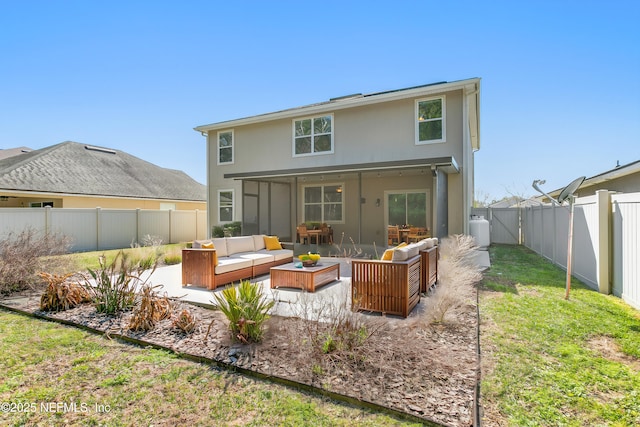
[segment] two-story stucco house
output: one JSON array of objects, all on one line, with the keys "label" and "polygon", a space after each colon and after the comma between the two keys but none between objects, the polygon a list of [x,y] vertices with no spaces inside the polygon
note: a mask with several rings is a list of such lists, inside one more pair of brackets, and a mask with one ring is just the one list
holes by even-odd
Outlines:
[{"label": "two-story stucco house", "polygon": [[303,222],[328,223],[336,236],[343,234],[357,243],[387,245],[387,224],[409,224],[429,227],[432,235],[440,237],[450,234],[467,232],[474,191],[474,152],[480,148],[480,78],[473,78],[363,95],[350,95],[311,105],[196,127],[207,138],[208,198],[209,227],[231,221],[242,221],[243,234],[263,233],[279,235],[282,240],[295,240],[297,225]]}]

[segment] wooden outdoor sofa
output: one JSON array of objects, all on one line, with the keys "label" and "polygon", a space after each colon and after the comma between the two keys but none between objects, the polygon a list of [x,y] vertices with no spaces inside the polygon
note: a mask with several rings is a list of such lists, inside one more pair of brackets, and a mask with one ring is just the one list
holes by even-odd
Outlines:
[{"label": "wooden outdoor sofa", "polygon": [[219,286],[269,273],[271,267],[292,262],[293,258],[293,250],[282,247],[282,243],[274,236],[254,235],[211,239],[202,241],[194,241],[191,248],[182,249],[182,286],[192,285],[214,289]]},{"label": "wooden outdoor sofa", "polygon": [[[437,239],[428,238],[416,243],[388,250],[382,260],[363,260],[353,259],[352,264],[352,309],[407,317],[420,300],[420,293],[429,289],[437,281]],[[390,250],[391,259],[387,261],[388,255]]]}]

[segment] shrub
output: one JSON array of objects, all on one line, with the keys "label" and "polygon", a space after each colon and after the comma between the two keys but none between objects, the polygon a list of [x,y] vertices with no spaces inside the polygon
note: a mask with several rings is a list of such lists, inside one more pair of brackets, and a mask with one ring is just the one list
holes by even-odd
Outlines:
[{"label": "shrub", "polygon": [[[132,262],[124,251],[119,251],[113,261],[109,264],[106,263],[104,255],[99,258],[100,269],[96,270],[88,269],[91,276],[95,280],[95,285],[86,280],[85,285],[88,289],[98,312],[109,314],[114,314],[120,311],[128,310],[134,307],[136,300],[135,290],[138,285],[144,285],[148,279],[142,281],[141,276],[145,268],[138,263]],[[155,263],[152,269],[155,270]]]},{"label": "shrub", "polygon": [[158,321],[169,318],[172,311],[172,304],[167,295],[162,297],[155,291],[155,287],[150,284],[145,283],[142,287],[132,316],[128,325],[129,329],[138,331],[140,330],[147,331],[152,329]]},{"label": "shrub", "polygon": [[41,297],[40,306],[40,310],[47,311],[63,311],[74,307],[83,303],[90,302],[91,298],[86,289],[80,284],[76,282],[70,282],[66,281],[74,274],[56,275],[43,272],[39,274],[48,284],[47,288]]},{"label": "shrub", "polygon": [[268,312],[273,306],[275,302],[266,298],[262,292],[261,284],[257,283],[253,284],[247,280],[243,280],[237,288],[233,286],[223,290],[220,294],[214,293],[214,304],[216,304],[216,308],[223,312],[229,321],[229,328],[234,339],[246,343],[250,341],[259,342],[263,336],[264,330],[264,323],[269,317]]},{"label": "shrub", "polygon": [[165,265],[173,265],[178,264],[182,262],[182,258],[181,253],[180,251],[171,251],[164,255],[163,261]]},{"label": "shrub", "polygon": [[226,237],[237,236],[241,235],[241,222],[237,221],[229,223],[212,227],[212,236],[217,238]]},{"label": "shrub", "polygon": [[188,334],[192,333],[195,329],[197,322],[195,316],[187,309],[183,309],[177,317],[173,321],[173,326],[183,332]]},{"label": "shrub", "polygon": [[6,295],[33,287],[42,282],[37,272],[46,271],[59,271],[64,270],[68,271],[67,266],[60,264],[60,260],[53,260],[52,256],[66,253],[70,245],[70,239],[60,234],[43,234],[30,227],[19,233],[10,232],[0,243],[0,295]]}]

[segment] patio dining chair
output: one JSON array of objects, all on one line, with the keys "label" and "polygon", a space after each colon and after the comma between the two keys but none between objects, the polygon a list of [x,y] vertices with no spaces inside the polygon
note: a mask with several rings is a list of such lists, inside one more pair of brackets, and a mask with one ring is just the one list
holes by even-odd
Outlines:
[{"label": "patio dining chair", "polygon": [[321,242],[331,244],[333,244],[333,237],[330,229],[326,223],[321,224],[321,232],[320,234]]},{"label": "patio dining chair", "polygon": [[390,246],[394,244],[398,244],[400,243],[400,239],[399,228],[398,226],[388,226],[388,245]]},{"label": "patio dining chair", "polygon": [[428,228],[422,227],[411,227],[406,239],[407,239],[407,243],[411,243],[412,241],[416,242],[425,238],[429,237],[429,232]]},{"label": "patio dining chair", "polygon": [[307,230],[306,225],[299,225],[301,226],[297,226],[297,231],[298,239],[299,243],[303,244],[306,242],[310,242],[310,237]]}]

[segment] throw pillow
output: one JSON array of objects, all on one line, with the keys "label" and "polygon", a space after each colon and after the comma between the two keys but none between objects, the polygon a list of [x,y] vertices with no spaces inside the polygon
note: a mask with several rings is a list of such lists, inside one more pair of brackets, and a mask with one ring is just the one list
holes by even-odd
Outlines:
[{"label": "throw pillow", "polygon": [[391,248],[387,249],[380,260],[391,261],[393,257],[393,253],[395,249],[401,248],[407,245],[407,242],[403,242],[398,245],[398,246]]},{"label": "throw pillow", "polygon": [[[215,248],[213,243],[206,243],[201,245],[201,248],[206,249],[215,249]],[[214,252],[213,257],[213,259],[214,267],[218,265],[218,263],[217,252]]]},{"label": "throw pillow", "polygon": [[269,250],[278,250],[282,249],[282,247],[277,236],[264,236],[264,240],[266,249]]}]

